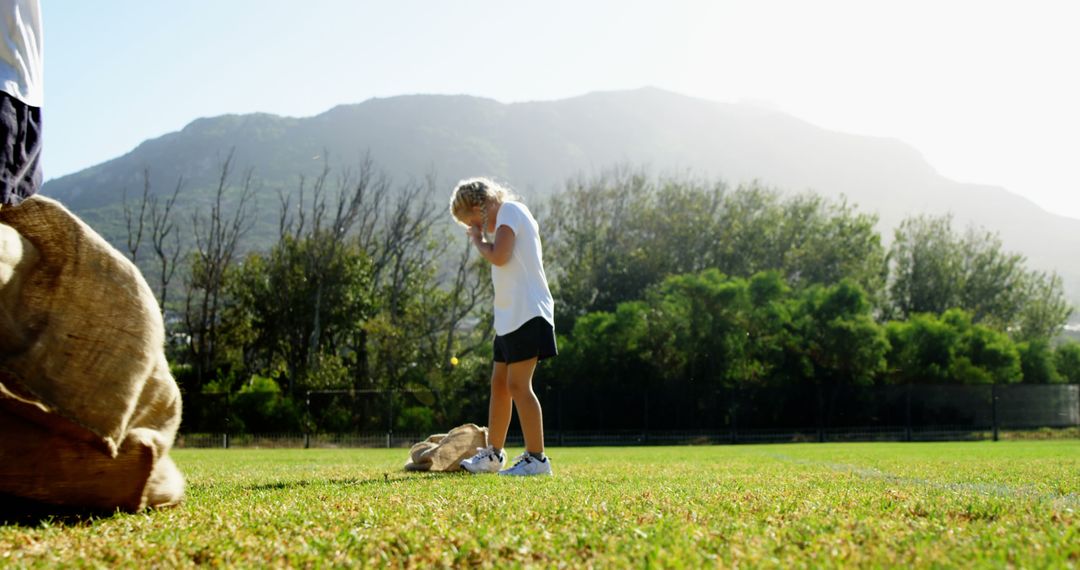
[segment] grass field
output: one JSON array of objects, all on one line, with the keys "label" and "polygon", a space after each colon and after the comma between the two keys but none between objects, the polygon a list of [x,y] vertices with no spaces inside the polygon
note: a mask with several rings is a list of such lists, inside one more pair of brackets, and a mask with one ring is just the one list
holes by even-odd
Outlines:
[{"label": "grass field", "polygon": [[180,450],[175,457],[189,481],[188,499],[180,508],[96,518],[33,518],[0,525],[0,566],[179,566],[201,564],[255,566],[432,566],[769,567],[1080,567],[1080,441],[893,444],[814,444],[747,446],[551,449],[556,477],[520,479],[454,474],[409,474],[400,470],[406,450]]}]

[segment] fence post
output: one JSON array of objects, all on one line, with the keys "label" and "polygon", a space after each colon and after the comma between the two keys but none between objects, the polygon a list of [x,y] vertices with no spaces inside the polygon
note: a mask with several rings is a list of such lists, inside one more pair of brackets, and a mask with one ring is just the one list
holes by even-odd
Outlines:
[{"label": "fence post", "polygon": [[563,432],[564,432],[563,417],[563,388],[561,385],[557,390],[556,394],[557,408],[557,415],[556,419],[558,428],[558,438],[559,446],[564,445]]},{"label": "fence post", "polygon": [[729,409],[731,420],[731,443],[735,445],[738,441],[737,426],[738,394],[739,388],[730,388],[732,396],[729,405]]},{"label": "fence post", "polygon": [[906,384],[905,397],[905,441],[912,442],[911,408],[911,401],[912,385],[910,382]]},{"label": "fence post", "polygon": [[819,383],[816,388],[817,412],[816,416],[817,424],[817,438],[819,443],[824,443],[825,437],[823,425],[824,420],[822,394],[822,387]]},{"label": "fence post", "polygon": [[998,403],[997,383],[991,384],[992,423],[993,421],[993,441],[999,441]]},{"label": "fence post", "polygon": [[314,423],[310,408],[311,398],[311,391],[307,390],[305,395],[306,423],[304,438],[304,449],[310,449],[310,435],[309,431],[310,427]]},{"label": "fence post", "polygon": [[388,404],[386,443],[386,448],[388,449],[392,447],[393,420],[394,412],[394,396],[395,388],[392,387],[387,390]]},{"label": "fence post", "polygon": [[231,398],[229,393],[225,393],[225,417],[224,421],[225,427],[225,432],[223,438],[223,447],[228,450],[229,446],[230,417],[231,416],[230,403]]},{"label": "fence post", "polygon": [[649,394],[647,389],[643,391],[644,395],[644,431],[643,438],[645,443],[649,443]]},{"label": "fence post", "polygon": [[387,410],[387,424],[388,442],[387,446],[389,449],[389,434],[393,431],[394,397],[393,399],[394,388],[387,389],[387,399],[388,403]]}]

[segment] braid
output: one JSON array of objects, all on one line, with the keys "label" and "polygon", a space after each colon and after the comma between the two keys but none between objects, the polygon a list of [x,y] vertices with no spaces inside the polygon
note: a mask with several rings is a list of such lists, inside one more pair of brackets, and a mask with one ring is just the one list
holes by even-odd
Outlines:
[{"label": "braid", "polygon": [[484,236],[485,241],[487,239],[488,217],[488,208],[484,206],[481,210],[481,216],[482,220],[481,225],[481,231]]},{"label": "braid", "polygon": [[515,198],[509,191],[487,178],[473,178],[459,183],[454,190],[451,200],[451,214],[460,224],[465,225],[461,221],[473,207],[480,206],[482,215],[482,231],[486,233],[488,224],[488,211],[486,206],[492,201],[501,203]]}]

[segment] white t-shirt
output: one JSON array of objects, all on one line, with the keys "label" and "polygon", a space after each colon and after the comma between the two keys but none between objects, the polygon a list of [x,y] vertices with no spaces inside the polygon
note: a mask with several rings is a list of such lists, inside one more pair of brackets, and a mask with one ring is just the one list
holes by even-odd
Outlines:
[{"label": "white t-shirt", "polygon": [[0,0],[0,30],[4,34],[0,46],[0,90],[33,107],[42,107],[44,101],[43,90],[43,41],[40,8],[38,0]]},{"label": "white t-shirt", "polygon": [[496,233],[501,225],[509,227],[515,234],[513,250],[509,260],[502,266],[493,265],[491,270],[494,289],[494,323],[496,334],[501,336],[513,332],[530,319],[540,316],[554,326],[554,302],[548,286],[542,260],[542,251],[538,224],[526,206],[518,202],[509,201],[503,203],[498,210],[496,221]]}]

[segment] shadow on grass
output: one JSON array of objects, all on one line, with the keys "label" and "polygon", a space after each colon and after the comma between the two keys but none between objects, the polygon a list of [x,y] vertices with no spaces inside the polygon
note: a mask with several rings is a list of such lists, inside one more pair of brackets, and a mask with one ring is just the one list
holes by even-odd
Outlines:
[{"label": "shadow on grass", "polygon": [[61,506],[45,503],[8,495],[0,494],[0,526],[38,527],[47,525],[70,526],[79,526],[89,524],[101,519],[109,518],[123,512],[118,510],[111,511]]},{"label": "shadow on grass", "polygon": [[353,486],[386,485],[400,483],[409,483],[465,477],[470,475],[463,471],[448,473],[416,472],[408,472],[384,473],[379,477],[365,478],[352,478],[304,480],[284,481],[243,487],[245,490],[258,491],[276,491],[296,489],[314,485]]}]

